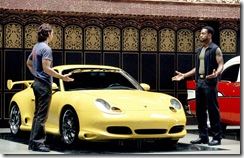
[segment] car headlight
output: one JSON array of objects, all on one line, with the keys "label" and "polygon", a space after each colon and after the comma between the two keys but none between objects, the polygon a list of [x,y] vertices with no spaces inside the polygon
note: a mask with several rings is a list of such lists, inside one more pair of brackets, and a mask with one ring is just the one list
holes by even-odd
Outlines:
[{"label": "car headlight", "polygon": [[122,111],[120,108],[116,107],[111,107],[109,103],[102,99],[99,98],[95,100],[95,104],[97,108],[104,112],[111,113],[121,113]]},{"label": "car headlight", "polygon": [[95,101],[95,105],[102,111],[109,111],[111,107],[109,103],[102,99],[96,99]]},{"label": "car headlight", "polygon": [[171,106],[173,108],[179,110],[182,108],[181,103],[177,100],[173,98],[170,100]]}]

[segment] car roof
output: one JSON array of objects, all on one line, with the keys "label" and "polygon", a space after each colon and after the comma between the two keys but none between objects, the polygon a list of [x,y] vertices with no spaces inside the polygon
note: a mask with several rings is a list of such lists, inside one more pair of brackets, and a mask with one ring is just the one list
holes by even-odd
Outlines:
[{"label": "car roof", "polygon": [[73,64],[69,65],[61,65],[53,67],[55,69],[62,70],[60,71],[68,69],[80,68],[91,69],[108,69],[117,70],[121,70],[120,68],[112,66],[102,65],[97,65],[81,64]]},{"label": "car roof", "polygon": [[237,57],[234,57],[227,61],[224,65],[224,69],[225,69],[233,65],[240,64],[240,56],[235,56]]},{"label": "car roof", "polygon": [[[223,71],[224,71],[228,68],[234,65],[240,64],[240,56],[235,56],[237,57],[234,57],[229,60],[224,64],[224,68]],[[240,67],[239,70],[237,78],[237,81],[235,82],[240,82]]]}]

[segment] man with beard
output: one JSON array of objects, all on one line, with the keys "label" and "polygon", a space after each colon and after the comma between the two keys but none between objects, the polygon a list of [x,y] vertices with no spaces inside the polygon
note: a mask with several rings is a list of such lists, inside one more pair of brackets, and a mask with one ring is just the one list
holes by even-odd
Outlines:
[{"label": "man with beard", "polygon": [[[213,28],[209,26],[206,26],[202,28],[200,35],[200,40],[204,45],[198,48],[196,61],[196,67],[186,73],[183,73],[176,71],[176,76],[172,77],[172,81],[179,81],[191,76],[195,75],[196,85],[196,114],[198,123],[199,137],[198,139],[190,141],[191,144],[200,144],[217,145],[221,145],[222,133],[218,101],[217,88],[217,84],[219,80],[219,77],[222,72],[224,63],[223,58],[222,52],[218,46],[212,42],[212,38],[214,34]],[[209,142],[209,136],[207,122],[207,113],[208,111],[210,122],[211,130],[213,135],[213,139]]]}]

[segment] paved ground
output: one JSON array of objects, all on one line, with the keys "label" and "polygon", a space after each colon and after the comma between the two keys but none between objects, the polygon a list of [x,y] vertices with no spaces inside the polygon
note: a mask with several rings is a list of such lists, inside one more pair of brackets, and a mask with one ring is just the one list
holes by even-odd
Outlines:
[{"label": "paved ground", "polygon": [[117,144],[101,142],[103,143],[95,143],[77,144],[77,146],[71,147],[64,146],[59,139],[55,138],[49,138],[48,142],[51,148],[51,152],[46,153],[40,152],[36,152],[28,150],[28,141],[29,135],[24,136],[20,138],[13,137],[9,132],[9,129],[0,129],[0,153],[3,154],[2,157],[18,157],[22,156],[26,157],[35,155],[35,157],[38,156],[44,157],[48,156],[55,157],[60,157],[64,153],[66,158],[66,156],[77,157],[75,156],[90,157],[92,156],[97,157],[120,156],[127,156],[140,157],[143,153],[143,156],[169,155],[175,155],[172,157],[182,157],[182,155],[188,155],[192,156],[194,155],[198,157],[205,156],[222,155],[222,157],[228,155],[228,157],[233,156],[240,156],[241,152],[240,137],[240,127],[236,127],[234,126],[229,129],[228,130],[227,138],[222,139],[222,144],[218,146],[208,146],[207,144],[201,145],[195,145],[189,144],[190,140],[198,138],[196,126],[187,126],[188,134],[184,138],[180,139],[177,148],[171,149],[167,149],[163,147],[157,146],[154,142],[146,141],[134,141],[124,142]]}]

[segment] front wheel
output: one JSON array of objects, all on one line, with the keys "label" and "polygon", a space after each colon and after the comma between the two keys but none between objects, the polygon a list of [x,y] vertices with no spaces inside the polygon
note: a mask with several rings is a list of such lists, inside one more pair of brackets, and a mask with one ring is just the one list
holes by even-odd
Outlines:
[{"label": "front wheel", "polygon": [[10,118],[9,122],[10,126],[10,131],[13,135],[17,135],[21,133],[20,129],[21,121],[21,117],[19,107],[15,104],[11,107],[10,114]]},{"label": "front wheel", "polygon": [[75,143],[78,139],[78,133],[79,129],[78,122],[78,118],[74,110],[68,109],[66,109],[63,113],[61,121],[61,133],[63,142],[67,145],[71,145]]}]

